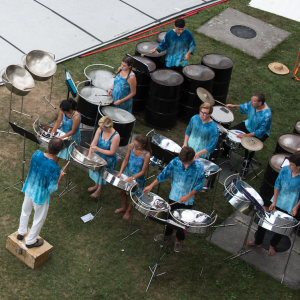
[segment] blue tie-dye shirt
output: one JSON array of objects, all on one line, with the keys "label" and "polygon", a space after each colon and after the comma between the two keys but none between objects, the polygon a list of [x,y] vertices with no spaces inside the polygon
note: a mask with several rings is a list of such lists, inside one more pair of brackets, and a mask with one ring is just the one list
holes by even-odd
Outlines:
[{"label": "blue tie-dye shirt", "polygon": [[[165,181],[171,175],[171,190],[168,198],[176,202],[180,201],[181,197],[187,195],[193,190],[197,191],[201,191],[203,187],[205,170],[203,166],[200,161],[196,160],[185,169],[183,163],[177,157],[172,160],[157,178],[158,181],[161,182]],[[193,195],[184,205],[193,205],[194,199]]]},{"label": "blue tie-dye shirt", "polygon": [[58,181],[60,174],[60,169],[53,159],[47,158],[42,151],[38,150],[32,156],[30,165],[30,169],[28,174],[24,185],[22,191],[36,203],[39,205],[44,205],[46,201],[50,202],[50,194],[53,194],[58,188]]},{"label": "blue tie-dye shirt", "polygon": [[[276,180],[274,188],[280,190],[277,200],[276,206],[284,210],[290,214],[298,202],[300,198],[300,175],[293,177],[292,176],[292,172],[287,165],[281,169],[281,170]],[[271,200],[272,203],[273,201],[274,195]]]},{"label": "blue tie-dye shirt", "polygon": [[270,136],[271,125],[272,117],[271,111],[269,107],[267,109],[260,111],[256,112],[256,109],[251,106],[251,102],[250,102],[243,104],[239,105],[241,114],[248,114],[248,118],[245,122],[245,125],[247,129],[251,134],[253,131],[255,136],[260,139],[266,134]]},{"label": "blue tie-dye shirt", "polygon": [[203,154],[201,154],[200,157],[205,159],[209,158],[210,154],[215,150],[219,135],[219,131],[217,126],[214,121],[208,122],[203,124],[201,119],[199,115],[194,115],[191,119],[187,128],[185,134],[189,136],[187,145],[194,149],[195,153],[205,149],[210,152]]},{"label": "blue tie-dye shirt", "polygon": [[184,61],[184,57],[187,52],[190,51],[194,54],[195,47],[196,45],[192,33],[188,30],[185,29],[181,35],[179,36],[175,33],[173,29],[167,32],[163,40],[157,47],[157,51],[159,52],[167,50],[167,53],[165,57],[165,62],[167,67],[178,66],[181,61],[183,66],[187,66],[187,61]]}]

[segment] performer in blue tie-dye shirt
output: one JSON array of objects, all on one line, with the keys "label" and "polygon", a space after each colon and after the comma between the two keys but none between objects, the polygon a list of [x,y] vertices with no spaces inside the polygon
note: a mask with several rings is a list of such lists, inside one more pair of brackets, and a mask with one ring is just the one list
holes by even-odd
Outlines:
[{"label": "performer in blue tie-dye shirt", "polygon": [[35,212],[33,219],[33,223],[29,234],[25,239],[27,248],[38,247],[44,243],[43,239],[37,239],[38,236],[46,218],[49,206],[50,199],[50,195],[56,191],[61,178],[65,175],[56,164],[58,160],[57,155],[64,147],[64,142],[58,138],[52,138],[48,145],[48,154],[38,150],[34,153],[31,159],[30,168],[29,172],[22,190],[25,194],[17,237],[18,240],[22,240],[27,233],[27,228],[30,215],[33,207]]},{"label": "performer in blue tie-dye shirt", "polygon": [[110,89],[107,94],[109,96],[113,96],[113,105],[117,107],[125,110],[132,113],[133,98],[136,93],[136,87],[137,83],[135,75],[132,71],[132,68],[134,64],[133,58],[129,57],[125,57],[122,59],[122,63],[114,80],[114,84]]},{"label": "performer in blue tie-dye shirt", "polygon": [[208,103],[203,103],[200,107],[200,114],[192,117],[186,130],[185,135],[184,143],[183,147],[189,146],[189,147],[193,148],[196,154],[195,157],[196,159],[200,157],[205,159],[209,159],[210,154],[215,150],[217,143],[219,135],[219,131],[217,126],[211,118],[213,107]]},{"label": "performer in blue tie-dye shirt", "polygon": [[[187,61],[191,55],[189,54],[194,54],[195,47],[196,45],[192,33],[184,28],[185,26],[185,21],[182,19],[178,19],[175,21],[175,25],[174,29],[168,31],[165,36],[162,42],[156,47],[149,52],[153,54],[156,50],[159,52],[167,50],[167,53],[165,57],[165,61],[166,67],[171,68],[175,66],[174,70],[180,72],[183,67],[187,65]],[[176,67],[179,67],[178,70]]]},{"label": "performer in blue tie-dye shirt", "polygon": [[[274,188],[274,195],[271,200],[272,204],[270,206],[268,211],[271,212],[275,210],[275,209],[280,210],[295,217],[299,220],[300,194],[300,154],[294,154],[289,157],[289,165],[282,168],[276,180]],[[266,230],[264,227],[259,226],[255,237],[255,241],[247,241],[247,245],[261,247],[263,242]],[[272,238],[270,242],[269,255],[275,255],[275,248],[279,243],[282,237],[282,235],[275,233]]]},{"label": "performer in blue tie-dye shirt", "polygon": [[[125,181],[130,182],[133,180],[136,180],[139,186],[139,190],[143,190],[145,185],[145,174],[148,169],[150,160],[151,152],[151,148],[149,139],[145,136],[141,135],[137,135],[134,139],[134,142],[128,145],[126,155],[124,159],[118,176],[116,176],[120,178],[123,172],[128,177]],[[122,202],[122,208],[115,210],[115,213],[126,212],[122,219],[129,219],[133,206],[130,200],[127,206],[128,198],[124,190],[119,190],[120,197]]]},{"label": "performer in blue tie-dye shirt", "polygon": [[[255,93],[252,97],[250,102],[243,104],[239,105],[227,104],[226,107],[230,109],[235,109],[240,110],[241,114],[248,114],[248,119],[229,129],[234,129],[239,130],[245,132],[245,134],[240,134],[236,137],[241,138],[248,136],[256,137],[263,142],[270,136],[271,125],[272,119],[272,114],[270,109],[265,102],[265,96],[261,93]],[[248,150],[245,150],[245,155],[244,168],[247,170],[252,159],[255,153],[254,151],[251,151],[249,155]],[[225,143],[224,148],[224,155],[227,155],[229,152],[229,148]],[[243,176],[244,177],[247,172],[245,172]]]},{"label": "performer in blue tie-dye shirt", "polygon": [[[182,149],[178,157],[172,160],[154,182],[144,189],[144,193],[150,192],[155,185],[171,177],[171,190],[169,196],[169,204],[172,204],[171,211],[178,209],[191,209],[194,202],[194,197],[197,192],[201,191],[203,187],[205,171],[203,166],[200,161],[194,159],[195,153],[193,149],[187,146]],[[182,232],[177,231],[176,236],[176,241],[174,247],[174,252],[180,252],[182,248],[182,242],[186,235]],[[167,226],[165,233],[165,235],[161,234],[155,237],[155,241],[160,242],[160,241],[170,239],[173,232],[173,229]]]}]

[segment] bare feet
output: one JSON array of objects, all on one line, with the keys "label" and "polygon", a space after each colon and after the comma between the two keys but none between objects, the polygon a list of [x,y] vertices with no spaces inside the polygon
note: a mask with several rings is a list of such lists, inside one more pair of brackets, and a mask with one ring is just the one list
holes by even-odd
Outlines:
[{"label": "bare feet", "polygon": [[123,217],[124,220],[126,220],[130,218],[131,214],[131,212],[126,211],[125,215]]},{"label": "bare feet", "polygon": [[256,245],[254,241],[250,241],[248,240],[246,244],[250,246],[255,246],[259,248],[263,246],[261,245]]},{"label": "bare feet", "polygon": [[127,208],[122,208],[124,207],[117,209],[116,208],[115,213],[117,213],[126,212]]},{"label": "bare feet", "polygon": [[100,192],[96,192],[90,195],[90,197],[94,198],[98,198],[100,193],[101,196],[102,194],[101,190]]},{"label": "bare feet", "polygon": [[274,247],[270,245],[268,255],[272,256],[275,255],[276,252]]},{"label": "bare feet", "polygon": [[98,186],[99,185],[94,185],[96,186],[90,187],[89,186],[88,191],[91,192],[97,190]]}]

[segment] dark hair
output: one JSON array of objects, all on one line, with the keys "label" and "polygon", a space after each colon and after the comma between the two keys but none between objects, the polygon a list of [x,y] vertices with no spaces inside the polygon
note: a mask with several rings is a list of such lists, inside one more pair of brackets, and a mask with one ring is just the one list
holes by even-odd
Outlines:
[{"label": "dark hair", "polygon": [[[134,59],[128,56],[125,56],[122,60],[122,62],[128,63],[126,64],[128,65],[130,69],[126,79],[125,80],[124,84],[122,85],[126,85],[125,84],[128,79],[133,67],[134,63]],[[121,68],[120,68],[117,74],[115,75],[117,75],[121,72]]]},{"label": "dark hair", "polygon": [[72,98],[67,99],[69,100],[63,100],[60,104],[60,109],[63,111],[69,112],[72,108],[72,110],[76,110],[77,104],[77,102]]},{"label": "dark hair", "polygon": [[195,150],[194,152],[193,148],[187,146],[183,148],[182,149],[180,152],[178,157],[181,161],[181,162],[185,163],[189,162],[193,160],[195,156]]},{"label": "dark hair", "polygon": [[152,151],[149,139],[145,136],[141,134],[137,135],[134,139],[136,141],[140,144],[141,144],[141,147],[148,152],[150,152],[151,155],[152,153]]},{"label": "dark hair", "polygon": [[254,93],[253,96],[258,98],[258,102],[261,102],[263,105],[265,102],[265,97],[263,93]]},{"label": "dark hair", "polygon": [[64,141],[62,139],[55,137],[51,139],[50,140],[48,146],[48,153],[50,154],[57,155],[64,147]]},{"label": "dark hair", "polygon": [[300,153],[297,153],[293,154],[288,158],[290,162],[294,163],[297,167],[300,166]]},{"label": "dark hair", "polygon": [[177,19],[175,22],[175,26],[179,28],[184,28],[185,26],[185,20],[181,19]]}]

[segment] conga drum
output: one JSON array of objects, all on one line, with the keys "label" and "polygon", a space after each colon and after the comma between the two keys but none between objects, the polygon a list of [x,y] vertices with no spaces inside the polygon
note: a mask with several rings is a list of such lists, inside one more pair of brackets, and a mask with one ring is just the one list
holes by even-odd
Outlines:
[{"label": "conga drum", "polygon": [[298,149],[296,148],[300,148],[300,136],[299,134],[291,133],[287,133],[289,134],[284,134],[279,137],[277,143],[274,154],[275,153],[289,153],[293,154]]}]

